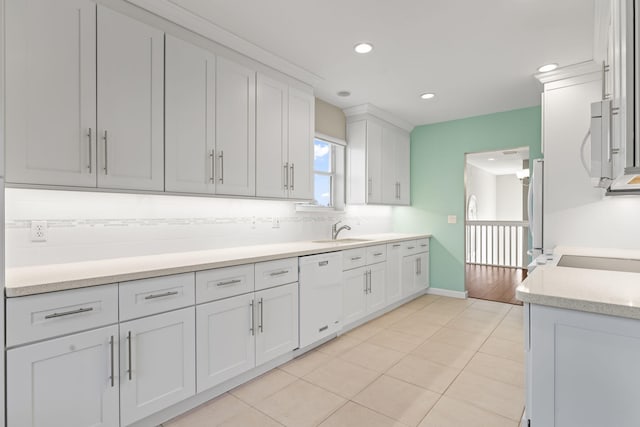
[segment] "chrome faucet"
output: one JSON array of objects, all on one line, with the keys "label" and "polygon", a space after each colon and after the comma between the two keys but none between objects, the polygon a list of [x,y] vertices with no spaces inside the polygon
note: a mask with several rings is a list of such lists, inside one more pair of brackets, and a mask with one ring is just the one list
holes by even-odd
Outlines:
[{"label": "chrome faucet", "polygon": [[341,223],[343,221],[338,221],[338,222],[332,225],[332,240],[336,240],[338,235],[343,229],[350,230],[351,230],[351,227],[347,225],[344,225],[339,228],[337,228],[337,225]]}]

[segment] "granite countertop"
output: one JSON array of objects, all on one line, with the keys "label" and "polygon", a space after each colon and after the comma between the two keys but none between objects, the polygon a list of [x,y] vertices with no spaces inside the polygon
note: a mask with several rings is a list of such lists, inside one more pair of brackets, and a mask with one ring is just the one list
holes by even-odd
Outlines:
[{"label": "granite countertop", "polygon": [[410,234],[386,233],[357,236],[349,236],[349,239],[366,239],[366,241],[345,243],[304,241],[185,252],[68,263],[12,268],[6,270],[5,296],[16,297],[63,290],[176,274],[293,257],[331,252],[380,244],[431,237],[429,234]]},{"label": "granite countertop", "polygon": [[527,303],[557,307],[622,317],[640,319],[640,273],[636,273],[579,268],[557,266],[557,260],[563,255],[597,256],[611,258],[640,259],[640,250],[607,249],[589,248],[561,247],[554,250],[554,262],[546,265],[538,266],[516,290],[517,298]]}]

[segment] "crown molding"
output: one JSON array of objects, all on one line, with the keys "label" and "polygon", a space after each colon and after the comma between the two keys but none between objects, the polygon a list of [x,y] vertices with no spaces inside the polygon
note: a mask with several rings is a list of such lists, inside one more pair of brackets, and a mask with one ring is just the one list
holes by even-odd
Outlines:
[{"label": "crown molding", "polygon": [[314,87],[325,79],[303,68],[252,43],[220,27],[214,23],[178,5],[170,0],[125,0],[129,3],[139,7],[185,28],[263,64]]},{"label": "crown molding", "polygon": [[397,117],[388,112],[368,103],[343,109],[343,111],[348,120],[357,116],[370,115],[387,122],[404,130],[411,132],[415,126],[411,123]]},{"label": "crown molding", "polygon": [[583,62],[559,68],[555,70],[548,72],[535,74],[534,77],[542,83],[545,84],[565,79],[572,78],[588,74],[602,72],[602,65],[593,60]]}]

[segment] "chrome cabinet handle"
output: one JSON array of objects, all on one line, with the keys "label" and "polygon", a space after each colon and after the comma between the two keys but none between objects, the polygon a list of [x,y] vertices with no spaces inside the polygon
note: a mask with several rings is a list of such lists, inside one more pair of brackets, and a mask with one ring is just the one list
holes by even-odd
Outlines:
[{"label": "chrome cabinet handle", "polygon": [[607,93],[606,80],[606,73],[610,71],[610,66],[606,64],[606,63],[603,59],[602,64],[602,100],[606,100],[610,98],[612,96],[611,95]]},{"label": "chrome cabinet handle", "polygon": [[354,261],[362,259],[362,257],[360,256],[355,256],[357,257],[353,257],[349,258],[352,260],[350,261]]},{"label": "chrome cabinet handle", "polygon": [[377,256],[375,257],[380,256],[384,254],[381,252],[376,252],[378,253],[374,253],[373,256]]},{"label": "chrome cabinet handle", "polygon": [[256,335],[255,334],[254,321],[255,323],[254,316],[254,300],[252,300],[249,305],[250,307],[250,315],[251,313],[250,320],[250,331],[252,336]]},{"label": "chrome cabinet handle", "polygon": [[402,245],[400,244],[393,244],[392,247],[399,247]]},{"label": "chrome cabinet handle", "polygon": [[86,308],[80,308],[76,310],[73,310],[65,312],[55,312],[44,317],[46,319],[56,318],[71,315],[83,313],[93,311],[94,309],[93,307],[90,307]]},{"label": "chrome cabinet handle", "polygon": [[284,189],[287,190],[289,186],[288,163],[288,162],[283,165],[284,175]]},{"label": "chrome cabinet handle", "polygon": [[409,250],[411,250],[415,248],[414,246],[410,246],[406,248]]},{"label": "chrome cabinet handle", "polygon": [[165,297],[169,296],[176,295],[180,292],[176,291],[170,291],[160,294],[151,294],[145,297],[146,300]]},{"label": "chrome cabinet handle", "polygon": [[416,275],[419,275],[419,258],[416,258]]},{"label": "chrome cabinet handle", "polygon": [[258,326],[259,332],[263,333],[263,298],[260,298],[259,303],[258,301],[259,317],[259,324]]},{"label": "chrome cabinet handle", "polygon": [[113,388],[115,384],[114,357],[114,336],[112,335],[109,342],[110,346],[110,378],[109,376],[111,388],[112,386]]},{"label": "chrome cabinet handle", "polygon": [[223,286],[240,283],[243,281],[240,279],[234,279],[232,280],[219,282],[215,285],[218,286]]},{"label": "chrome cabinet handle", "polygon": [[398,182],[398,198],[400,201],[401,197],[401,184],[402,183]]},{"label": "chrome cabinet handle", "polygon": [[291,179],[290,186],[290,190],[294,190],[294,179],[295,175],[294,168],[295,167],[294,163],[291,163],[290,169]]},{"label": "chrome cabinet handle", "polygon": [[222,184],[224,184],[224,154],[222,150],[221,150],[219,155],[218,157],[220,160],[220,175],[219,182]]},{"label": "chrome cabinet handle", "polygon": [[130,330],[127,335],[128,347],[128,368],[126,372],[128,373],[128,378],[131,382],[132,378],[132,334]]},{"label": "chrome cabinet handle", "polygon": [[317,264],[322,267],[323,266],[327,266],[329,263],[329,261],[322,261]]},{"label": "chrome cabinet handle", "polygon": [[371,282],[372,282],[371,278],[372,278],[371,274],[371,270],[368,270],[367,275],[368,273],[368,292],[370,295],[371,291]]},{"label": "chrome cabinet handle", "polygon": [[281,270],[279,271],[270,273],[270,275],[271,277],[278,276],[285,274],[286,274],[290,271],[288,270]]},{"label": "chrome cabinet handle", "polygon": [[93,137],[92,132],[92,128],[89,128],[88,131],[88,159],[88,164],[87,168],[88,168],[90,175],[92,172],[92,141]]},{"label": "chrome cabinet handle", "polygon": [[215,180],[215,174],[214,176],[215,168],[215,150],[211,150],[209,154],[210,160],[210,165],[211,169],[210,176],[210,182],[212,182],[212,184]]},{"label": "chrome cabinet handle", "polygon": [[106,176],[108,173],[108,131],[106,130],[105,129],[103,138],[104,142],[104,172]]},{"label": "chrome cabinet handle", "polygon": [[364,290],[365,296],[368,292],[368,276],[367,271],[364,271]]}]

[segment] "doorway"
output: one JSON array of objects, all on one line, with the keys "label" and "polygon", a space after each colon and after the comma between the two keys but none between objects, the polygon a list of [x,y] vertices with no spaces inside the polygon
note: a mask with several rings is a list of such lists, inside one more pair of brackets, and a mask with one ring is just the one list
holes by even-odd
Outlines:
[{"label": "doorway", "polygon": [[522,303],[515,298],[515,288],[526,278],[528,259],[527,251],[529,244],[528,218],[529,152],[528,146],[514,149],[465,154],[465,287],[470,297],[521,305]]}]

